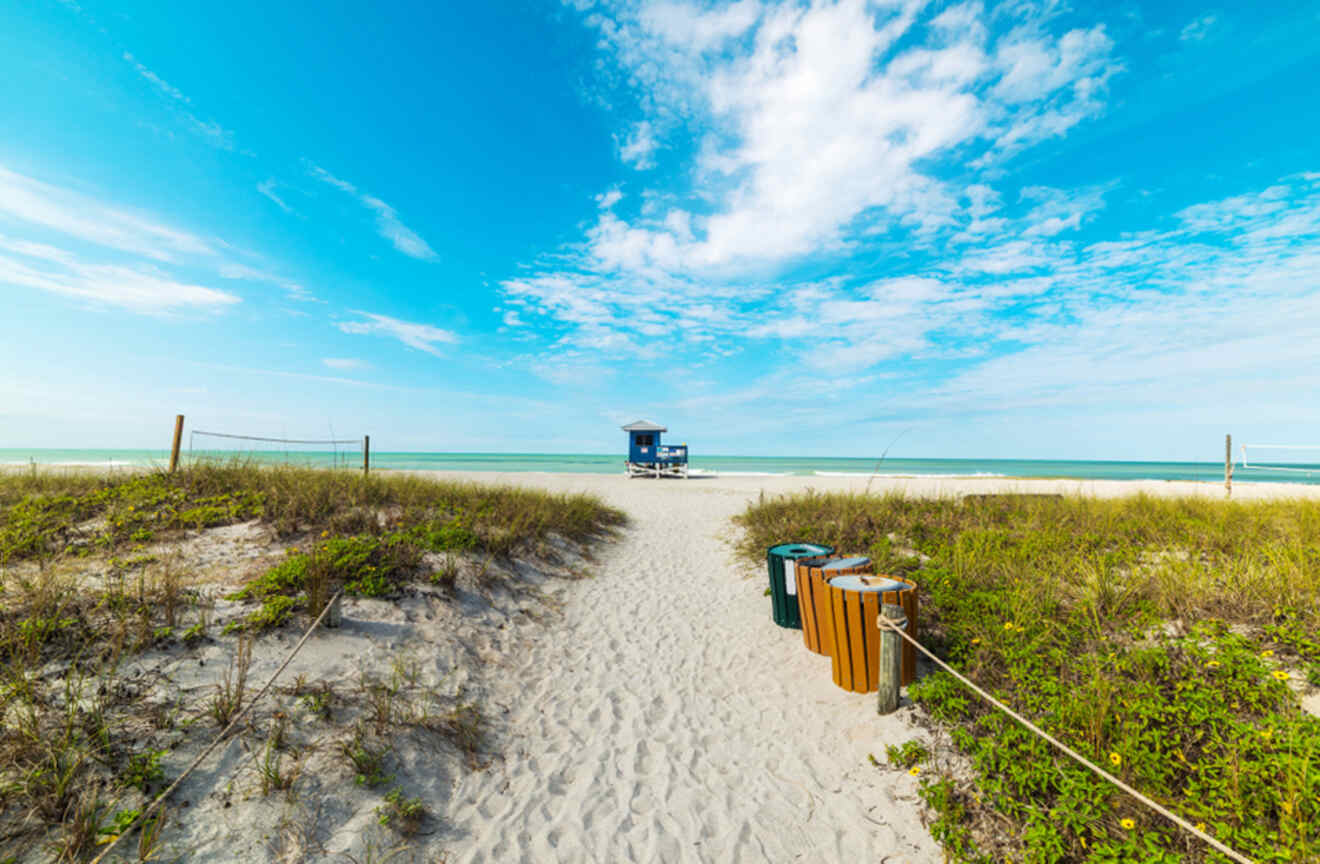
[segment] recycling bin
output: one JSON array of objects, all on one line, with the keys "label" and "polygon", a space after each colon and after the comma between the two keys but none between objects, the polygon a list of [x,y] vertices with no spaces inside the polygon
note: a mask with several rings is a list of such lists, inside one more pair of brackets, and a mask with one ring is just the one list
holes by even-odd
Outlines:
[{"label": "recycling bin", "polygon": [[796,575],[799,611],[804,641],[808,651],[830,657],[830,640],[826,638],[827,614],[827,583],[830,578],[857,573],[870,573],[872,568],[871,559],[861,556],[820,556],[796,559],[793,563]]},{"label": "recycling bin", "polygon": [[801,617],[799,611],[797,597],[796,576],[793,562],[800,558],[830,555],[835,551],[832,546],[806,543],[788,543],[770,547],[767,552],[767,562],[772,618],[777,625],[784,628],[801,629]]},{"label": "recycling bin", "polygon": [[[827,596],[825,634],[830,643],[833,680],[840,688],[859,693],[875,692],[878,685],[880,626],[877,621],[882,603],[902,606],[906,619],[905,632],[915,639],[917,622],[917,584],[903,577],[881,575],[869,576],[857,574],[831,577],[826,588]],[[906,640],[902,640],[900,683],[906,686],[915,679],[915,650]]]}]

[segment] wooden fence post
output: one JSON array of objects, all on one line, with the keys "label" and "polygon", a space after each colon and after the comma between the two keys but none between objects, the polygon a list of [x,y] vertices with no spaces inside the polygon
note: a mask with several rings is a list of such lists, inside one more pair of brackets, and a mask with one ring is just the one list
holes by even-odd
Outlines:
[{"label": "wooden fence post", "polygon": [[180,414],[176,415],[169,469],[170,474],[175,472],[178,466],[184,422],[184,415]]},{"label": "wooden fence post", "polygon": [[[893,713],[899,707],[899,694],[901,679],[902,639],[892,627],[881,624],[879,628],[880,643],[879,648],[878,691],[878,713],[883,715]],[[901,606],[893,604],[882,604],[880,615],[890,624],[896,627],[905,628],[907,621]]]},{"label": "wooden fence post", "polygon": [[363,472],[365,478],[369,473],[370,435],[364,435],[363,452]]},{"label": "wooden fence post", "polygon": [[1225,485],[1227,495],[1231,497],[1233,465],[1232,462],[1232,439],[1230,433],[1226,437],[1225,475]]}]

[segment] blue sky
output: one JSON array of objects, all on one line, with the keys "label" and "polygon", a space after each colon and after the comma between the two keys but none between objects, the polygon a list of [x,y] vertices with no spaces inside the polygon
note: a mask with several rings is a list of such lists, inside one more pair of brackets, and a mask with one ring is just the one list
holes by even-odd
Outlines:
[{"label": "blue sky", "polygon": [[1225,431],[1242,440],[1320,443],[1320,111],[1320,3],[1217,4],[607,2],[451,4],[102,3],[37,1],[0,8],[0,420],[0,447],[164,447],[176,411],[197,428],[286,436],[371,434],[379,450],[611,452],[622,448],[619,424],[642,416],[663,422],[700,452],[754,455],[873,455],[907,429],[893,456],[1217,459]]}]

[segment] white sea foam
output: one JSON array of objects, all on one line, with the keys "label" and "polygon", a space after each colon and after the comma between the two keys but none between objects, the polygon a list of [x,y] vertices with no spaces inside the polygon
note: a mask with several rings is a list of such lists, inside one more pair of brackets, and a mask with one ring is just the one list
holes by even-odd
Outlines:
[{"label": "white sea foam", "polygon": [[987,472],[949,473],[886,473],[813,471],[813,476],[828,477],[870,477],[896,479],[913,478],[957,478],[980,477],[1008,477],[1013,475]]}]

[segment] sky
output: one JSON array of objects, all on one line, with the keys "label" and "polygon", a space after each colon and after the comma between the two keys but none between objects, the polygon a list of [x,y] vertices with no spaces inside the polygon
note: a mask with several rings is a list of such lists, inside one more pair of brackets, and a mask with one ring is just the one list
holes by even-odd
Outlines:
[{"label": "sky", "polygon": [[176,412],[194,429],[286,437],[371,436],[373,451],[623,452],[622,424],[642,417],[665,424],[697,454],[845,456],[923,457],[1217,460],[1226,432],[1239,441],[1320,444],[1320,2],[1242,4],[998,2],[590,2],[391,3],[119,2],[33,0],[0,9],[0,447],[167,447]]}]

